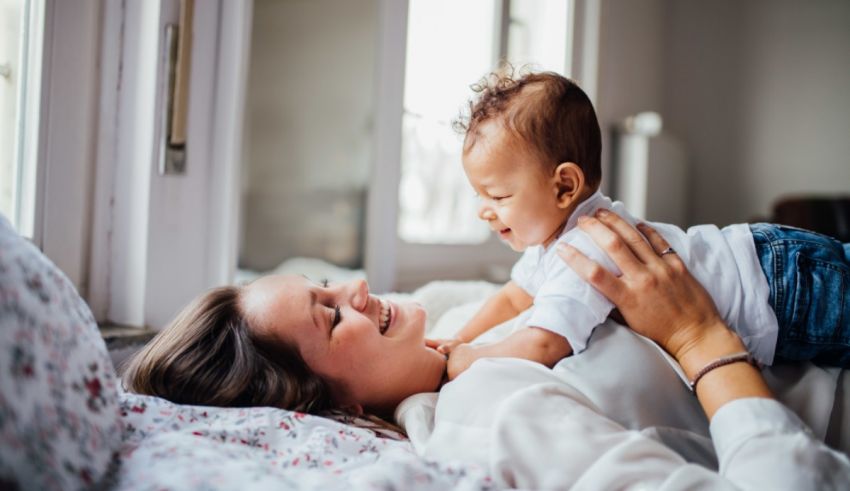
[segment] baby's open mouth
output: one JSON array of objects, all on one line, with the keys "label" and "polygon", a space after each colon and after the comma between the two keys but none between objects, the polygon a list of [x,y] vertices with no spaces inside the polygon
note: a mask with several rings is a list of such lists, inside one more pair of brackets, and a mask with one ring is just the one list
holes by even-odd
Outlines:
[{"label": "baby's open mouth", "polygon": [[390,305],[388,301],[381,299],[379,299],[381,309],[379,319],[379,331],[383,336],[388,329],[391,322],[391,318],[392,310]]}]

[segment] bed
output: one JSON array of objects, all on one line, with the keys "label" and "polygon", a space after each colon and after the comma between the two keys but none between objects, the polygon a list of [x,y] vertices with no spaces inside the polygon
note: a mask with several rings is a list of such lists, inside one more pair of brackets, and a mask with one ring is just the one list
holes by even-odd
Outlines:
[{"label": "bed", "polygon": [[[415,440],[362,427],[352,420],[336,420],[272,408],[219,408],[173,404],[160,398],[124,393],[91,312],[64,275],[29,242],[21,238],[0,217],[0,379],[0,488],[5,489],[345,489],[483,490],[503,486],[485,459],[468,458],[463,452],[430,454],[414,447]],[[430,317],[428,328],[434,337],[447,335],[476,310],[483,298],[497,287],[488,283],[437,282],[427,285],[410,296],[427,307]],[[840,435],[849,435],[850,419],[826,419],[844,429]],[[511,329],[507,324],[487,334],[496,337]],[[802,382],[806,373],[792,372],[786,377]],[[844,393],[850,395],[850,383],[844,382]],[[829,431],[826,422],[815,431]],[[791,383],[788,393],[802,385]]]}]

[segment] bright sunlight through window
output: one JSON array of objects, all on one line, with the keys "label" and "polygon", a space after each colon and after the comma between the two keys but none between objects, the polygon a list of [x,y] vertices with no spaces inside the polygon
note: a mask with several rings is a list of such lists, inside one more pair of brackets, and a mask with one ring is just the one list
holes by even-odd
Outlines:
[{"label": "bright sunlight through window", "polygon": [[[516,67],[555,71],[568,75],[570,44],[569,28],[571,2],[563,0],[410,0],[408,24],[402,140],[399,235],[403,240],[413,243],[480,243],[487,239],[490,230],[477,217],[477,199],[463,172],[461,161],[462,137],[452,130],[451,124],[473,94],[470,86],[497,67],[500,60],[507,60]],[[509,19],[502,19],[502,12],[508,12]]]},{"label": "bright sunlight through window", "polygon": [[34,223],[36,168],[35,161],[36,131],[39,93],[38,86],[40,67],[37,61],[41,59],[41,33],[43,2],[35,0],[0,0],[0,211],[22,235],[32,238]]}]

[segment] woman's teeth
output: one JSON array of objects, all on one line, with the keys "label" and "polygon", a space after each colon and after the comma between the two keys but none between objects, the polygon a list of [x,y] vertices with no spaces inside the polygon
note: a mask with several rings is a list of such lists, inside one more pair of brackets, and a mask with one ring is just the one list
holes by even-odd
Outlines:
[{"label": "woman's teeth", "polygon": [[381,308],[379,322],[379,330],[382,335],[386,332],[388,328],[390,323],[390,319],[391,309],[389,303],[381,298],[380,303]]}]

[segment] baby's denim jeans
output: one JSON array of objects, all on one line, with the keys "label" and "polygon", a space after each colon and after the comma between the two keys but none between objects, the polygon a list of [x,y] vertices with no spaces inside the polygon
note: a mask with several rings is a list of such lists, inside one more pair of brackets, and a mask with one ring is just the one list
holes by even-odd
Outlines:
[{"label": "baby's denim jeans", "polygon": [[779,326],[776,354],[776,362],[809,360],[823,365],[850,367],[850,244],[843,244],[833,238],[813,232],[792,227],[770,224],[751,224],[751,228],[758,257],[770,288],[769,302],[777,317]]}]

